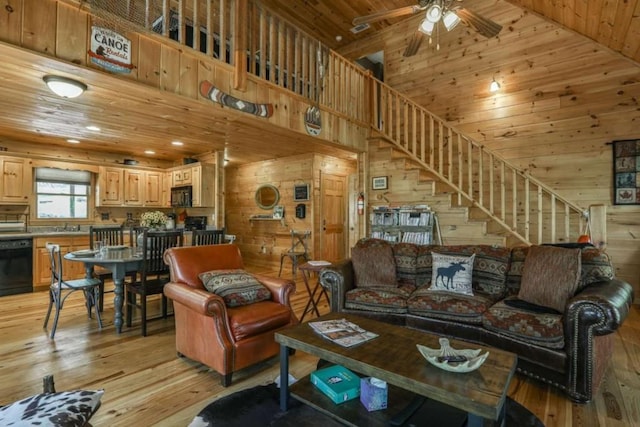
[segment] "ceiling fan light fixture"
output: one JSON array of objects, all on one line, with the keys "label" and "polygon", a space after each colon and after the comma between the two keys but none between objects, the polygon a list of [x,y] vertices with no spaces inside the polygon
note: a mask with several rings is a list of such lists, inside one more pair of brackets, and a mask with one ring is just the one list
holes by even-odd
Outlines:
[{"label": "ceiling fan light fixture", "polygon": [[424,19],[421,23],[418,30],[425,34],[430,36],[432,33],[435,26],[435,23],[432,22],[426,19]]},{"label": "ceiling fan light fixture", "polygon": [[443,9],[440,1],[435,1],[427,8],[426,13],[426,20],[427,20],[433,23],[437,23],[442,17]]},{"label": "ceiling fan light fixture", "polygon": [[57,95],[64,98],[74,98],[80,96],[83,92],[87,90],[87,86],[83,83],[69,78],[51,75],[44,75],[43,80],[51,91]]},{"label": "ceiling fan light fixture", "polygon": [[456,27],[460,21],[460,18],[452,11],[448,11],[444,14],[443,19],[443,23],[448,32],[449,31],[450,31]]},{"label": "ceiling fan light fixture", "polygon": [[492,82],[490,84],[489,91],[493,93],[497,92],[500,88],[501,87],[499,83],[493,78]]}]

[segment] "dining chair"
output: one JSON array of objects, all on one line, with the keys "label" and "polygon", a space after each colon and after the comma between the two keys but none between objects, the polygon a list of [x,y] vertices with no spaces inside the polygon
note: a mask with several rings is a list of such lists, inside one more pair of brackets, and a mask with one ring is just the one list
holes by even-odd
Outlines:
[{"label": "dining chair", "polygon": [[220,229],[206,230],[192,230],[192,238],[191,245],[194,246],[220,244],[224,243],[225,228]]},{"label": "dining chair", "polygon": [[[167,299],[163,293],[164,286],[169,280],[169,267],[164,263],[163,256],[165,251],[171,247],[183,246],[183,230],[167,231],[151,231],[144,228],[140,230],[142,237],[138,246],[143,262],[137,280],[125,283],[126,303],[126,325],[131,328],[134,308],[139,308],[141,316],[141,328],[142,336],[147,336],[147,321],[152,319],[147,319],[147,296],[162,295],[162,318],[167,318]],[[140,298],[138,302],[137,298],[138,294]]]},{"label": "dining chair", "polygon": [[[119,226],[90,226],[89,231],[90,247],[91,251],[95,249],[95,242],[101,242],[104,246],[124,245],[124,230],[122,225]],[[100,280],[99,310],[102,311],[104,306],[105,281],[112,278],[111,270],[98,266],[94,267],[94,277]],[[113,292],[113,290],[109,290],[108,292]]]},{"label": "dining chair", "polygon": [[292,272],[294,279],[296,276],[297,268],[302,258],[305,262],[309,260],[308,251],[308,240],[311,234],[311,230],[301,231],[290,230],[291,240],[291,245],[289,249],[281,253],[279,276],[280,278],[282,271],[283,263],[286,258],[291,259],[292,265]]},{"label": "dining chair", "polygon": [[60,245],[50,243],[46,245],[49,256],[51,271],[51,282],[49,290],[49,304],[43,326],[46,330],[50,316],[53,307],[55,307],[55,315],[50,335],[51,339],[54,339],[60,313],[67,298],[73,293],[77,291],[82,291],[84,295],[88,316],[91,319],[91,308],[94,308],[100,329],[102,329],[102,321],[100,315],[100,311],[97,302],[99,297],[100,287],[100,281],[96,278],[87,279],[63,280],[63,270],[62,255],[60,249]]}]

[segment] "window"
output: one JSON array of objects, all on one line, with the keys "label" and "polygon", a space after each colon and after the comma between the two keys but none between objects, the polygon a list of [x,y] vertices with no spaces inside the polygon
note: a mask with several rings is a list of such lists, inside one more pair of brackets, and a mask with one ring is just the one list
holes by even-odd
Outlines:
[{"label": "window", "polygon": [[88,204],[91,173],[86,171],[76,171],[48,168],[36,168],[36,193],[37,219],[55,218],[56,219],[88,219]]}]

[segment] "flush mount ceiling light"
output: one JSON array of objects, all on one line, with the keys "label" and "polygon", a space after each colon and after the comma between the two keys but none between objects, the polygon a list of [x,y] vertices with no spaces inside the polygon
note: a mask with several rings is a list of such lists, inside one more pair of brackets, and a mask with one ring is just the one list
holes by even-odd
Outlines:
[{"label": "flush mount ceiling light", "polygon": [[183,142],[179,141],[172,141],[171,144],[175,146],[182,146],[184,145]]},{"label": "flush mount ceiling light", "polygon": [[497,92],[500,88],[501,87],[499,83],[493,78],[492,82],[490,84],[489,88],[490,92]]},{"label": "flush mount ceiling light", "polygon": [[87,86],[83,83],[69,78],[51,75],[45,75],[43,80],[52,92],[61,97],[66,98],[74,98],[80,96],[83,92],[87,90]]}]

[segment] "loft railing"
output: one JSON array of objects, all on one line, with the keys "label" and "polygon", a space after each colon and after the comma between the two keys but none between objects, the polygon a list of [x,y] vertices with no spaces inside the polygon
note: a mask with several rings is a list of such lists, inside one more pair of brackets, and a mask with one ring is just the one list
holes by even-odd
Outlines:
[{"label": "loft railing", "polygon": [[[584,215],[581,208],[558,195],[543,183],[521,171],[445,124],[442,120],[356,66],[266,8],[259,1],[239,0],[144,0],[147,6],[145,20],[146,28],[236,67],[236,73],[246,73],[309,99],[314,106],[357,122],[369,124],[387,139],[457,192],[460,204],[465,198],[514,237],[526,243],[571,241],[584,232]],[[161,2],[161,8],[149,9],[150,2]]]},{"label": "loft railing", "polygon": [[382,82],[373,79],[371,100],[373,108],[371,126],[415,161],[430,171],[457,193],[459,203],[466,199],[504,229],[524,243],[565,242],[575,241],[584,231],[586,219],[584,212],[581,208],[556,194],[552,189],[533,177],[519,170],[446,124],[440,119]]}]

